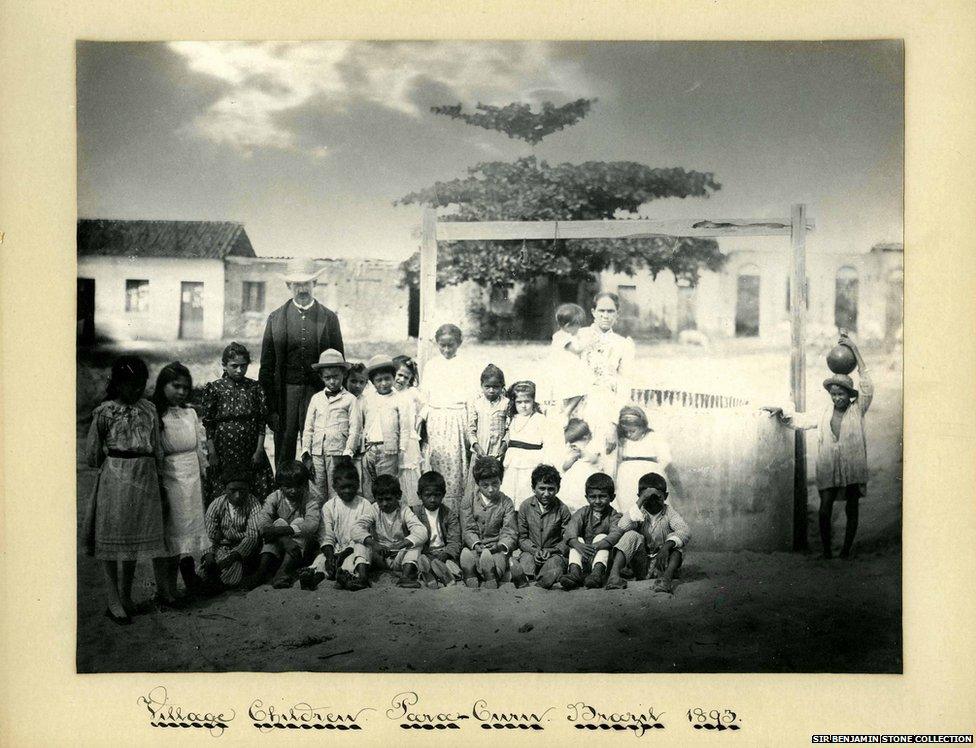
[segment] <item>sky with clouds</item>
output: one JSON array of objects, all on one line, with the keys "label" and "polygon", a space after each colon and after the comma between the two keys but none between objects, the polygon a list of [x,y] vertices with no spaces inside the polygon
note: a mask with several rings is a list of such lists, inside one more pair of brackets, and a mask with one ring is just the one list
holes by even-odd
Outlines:
[{"label": "sky with clouds", "polygon": [[[268,42],[78,43],[78,216],[100,218],[230,220],[243,222],[258,255],[404,258],[417,247],[412,229],[420,220],[416,206],[393,207],[393,201],[411,191],[463,175],[466,168],[485,160],[510,160],[532,153],[553,163],[623,160],[713,172],[723,188],[709,199],[655,201],[641,209],[647,217],[786,217],[792,202],[806,202],[817,227],[809,242],[810,251],[865,251],[879,241],[901,241],[903,174],[903,49],[897,42],[814,43],[468,42]],[[536,147],[429,113],[435,105],[553,101],[557,105],[581,97],[599,98],[590,115],[578,125],[556,133]]]}]

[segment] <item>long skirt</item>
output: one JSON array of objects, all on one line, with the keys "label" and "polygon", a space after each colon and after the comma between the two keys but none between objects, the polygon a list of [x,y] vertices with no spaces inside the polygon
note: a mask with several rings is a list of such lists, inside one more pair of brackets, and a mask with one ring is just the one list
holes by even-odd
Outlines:
[{"label": "long skirt", "polygon": [[466,411],[462,408],[431,408],[427,420],[427,462],[429,469],[441,473],[446,483],[445,503],[451,508],[458,510],[464,493],[468,464],[465,433],[466,429]]},{"label": "long skirt", "polygon": [[167,455],[164,461],[161,477],[166,499],[167,513],[164,519],[164,536],[169,555],[197,554],[209,549],[211,544],[206,531],[204,521],[204,506],[198,455],[195,450],[176,454]]},{"label": "long skirt", "polygon": [[166,556],[163,529],[162,508],[155,459],[151,457],[124,458],[108,456],[99,471],[86,518],[86,553],[100,560],[113,561],[133,561]]},{"label": "long skirt", "polygon": [[408,443],[403,462],[399,467],[399,481],[402,493],[401,504],[412,508],[420,506],[419,498],[417,492],[419,478],[420,474],[421,454],[419,442],[419,437],[411,436]]}]

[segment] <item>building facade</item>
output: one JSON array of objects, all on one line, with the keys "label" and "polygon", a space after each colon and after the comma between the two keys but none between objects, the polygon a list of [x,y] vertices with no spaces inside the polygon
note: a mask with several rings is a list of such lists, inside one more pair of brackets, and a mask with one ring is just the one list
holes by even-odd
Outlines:
[{"label": "building facade", "polygon": [[226,222],[184,221],[127,221],[82,219],[77,222],[78,341],[89,344],[97,339],[121,341],[141,340],[218,339],[222,336],[224,321],[224,261],[228,256],[254,257],[254,251],[242,224]]},{"label": "building facade", "polygon": [[[132,221],[83,219],[78,221],[78,343],[85,345],[99,341],[260,339],[269,313],[291,297],[281,276],[289,258],[257,257],[241,223],[197,221]],[[418,316],[417,296],[401,285],[398,262],[370,259],[320,259],[315,261],[323,271],[314,295],[339,315],[345,340],[401,341],[407,338],[411,319]]]}]

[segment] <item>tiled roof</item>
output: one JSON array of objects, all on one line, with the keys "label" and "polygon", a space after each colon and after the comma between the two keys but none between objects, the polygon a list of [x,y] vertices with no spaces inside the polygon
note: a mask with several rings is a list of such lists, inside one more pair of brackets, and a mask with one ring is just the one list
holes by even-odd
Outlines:
[{"label": "tiled roof", "polygon": [[222,259],[228,256],[254,257],[255,253],[242,224],[230,222],[192,221],[158,221],[79,219],[77,227],[77,251],[79,256],[101,255],[206,259]]}]

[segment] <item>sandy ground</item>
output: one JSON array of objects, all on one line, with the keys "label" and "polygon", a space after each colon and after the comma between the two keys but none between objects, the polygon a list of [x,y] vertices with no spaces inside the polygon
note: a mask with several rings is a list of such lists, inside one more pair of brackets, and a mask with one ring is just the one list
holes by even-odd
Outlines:
[{"label": "sandy ground", "polygon": [[[858,551],[853,561],[822,561],[816,553],[708,552],[691,548],[674,596],[652,593],[648,582],[632,583],[626,591],[545,591],[535,588],[518,590],[507,584],[495,591],[454,587],[438,590],[401,590],[385,577],[369,590],[353,594],[337,591],[328,582],[315,592],[261,588],[250,593],[231,593],[181,611],[140,615],[130,627],[117,627],[103,617],[97,565],[89,558],[78,556],[78,620],[77,663],[79,672],[148,671],[224,671],[507,672],[900,672],[902,667],[901,612],[901,376],[896,360],[879,352],[869,356],[878,392],[868,422],[871,479],[868,498],[862,504]],[[773,403],[785,397],[789,353],[741,348],[705,351],[667,346],[641,346],[638,359],[661,387],[675,382],[690,391],[725,392],[735,382],[734,394]],[[544,355],[542,346],[478,346],[508,372]],[[98,364],[79,368],[79,399],[98,388],[102,373]],[[154,592],[149,564],[138,568],[134,598],[148,602]],[[79,518],[83,513],[92,485],[93,472],[78,462]],[[810,402],[820,404],[822,373],[811,367],[808,388]],[[816,550],[816,492],[810,484],[810,546]],[[839,543],[844,513],[835,509],[835,534]],[[79,419],[79,455],[85,423]],[[201,360],[199,377],[213,365]]]}]

